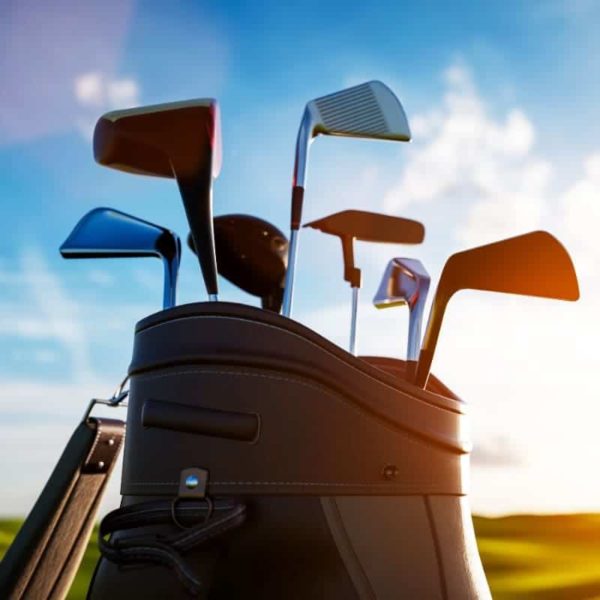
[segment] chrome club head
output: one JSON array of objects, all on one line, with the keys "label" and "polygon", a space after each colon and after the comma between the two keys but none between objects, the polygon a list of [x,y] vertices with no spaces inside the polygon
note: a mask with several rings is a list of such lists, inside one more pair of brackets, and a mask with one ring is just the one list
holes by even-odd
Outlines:
[{"label": "chrome club head", "polygon": [[181,254],[181,244],[178,235],[165,228],[111,208],[95,208],[82,217],[60,248],[61,255],[66,259],[85,258],[110,258],[155,256],[162,259],[164,268],[163,309],[174,307],[176,300],[176,286]]},{"label": "chrome club head", "polygon": [[430,277],[420,260],[408,258],[394,258],[388,263],[377,292],[372,303],[379,309],[404,305],[409,305],[409,328],[407,354],[407,362],[416,363],[420,346],[422,317],[425,303],[430,283]]},{"label": "chrome club head", "polygon": [[356,355],[356,325],[358,302],[358,290],[361,286],[361,272],[354,264],[354,240],[371,242],[405,244],[417,244],[423,241],[425,233],[424,227],[420,222],[404,218],[357,210],[346,210],[309,223],[304,226],[314,228],[326,233],[339,237],[342,243],[344,266],[344,279],[349,282],[352,289],[352,306],[349,351]]},{"label": "chrome club head", "polygon": [[[277,227],[262,219],[249,215],[237,214],[219,216],[214,218],[215,241],[218,259],[217,264],[219,273],[229,281],[246,292],[261,298],[263,308],[276,312],[280,312],[283,293],[283,287],[288,255],[288,242],[285,236]],[[188,239],[188,246],[195,251],[191,235]]]},{"label": "chrome club head", "polygon": [[215,99],[198,99],[110,112],[99,118],[94,133],[94,157],[100,164],[131,173],[173,178],[177,181],[196,248],[205,283],[210,300],[217,300],[218,289],[212,213],[212,181],[219,173],[221,165],[221,135],[218,105]]},{"label": "chrome club head", "polygon": [[287,316],[291,315],[295,263],[297,248],[297,232],[301,224],[303,199],[310,142],[319,135],[326,135],[394,141],[410,141],[411,135],[406,116],[398,99],[388,87],[379,81],[371,81],[312,100],[306,105],[297,136],[292,194],[290,256],[284,291],[283,314]]},{"label": "chrome club head", "polygon": [[579,292],[577,276],[569,254],[557,239],[545,231],[536,231],[454,254],[447,261],[443,269],[433,301],[419,357],[415,381],[423,389],[426,385],[446,306],[453,294],[460,290],[469,289],[575,301],[579,298]]}]

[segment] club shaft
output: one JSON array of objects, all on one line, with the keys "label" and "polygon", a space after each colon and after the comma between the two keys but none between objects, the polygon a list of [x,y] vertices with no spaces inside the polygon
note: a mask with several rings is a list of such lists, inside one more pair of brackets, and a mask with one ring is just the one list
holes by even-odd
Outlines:
[{"label": "club shaft", "polygon": [[298,229],[291,229],[288,259],[288,263],[286,272],[284,292],[282,306],[282,312],[283,316],[290,317],[292,307],[293,291],[295,272],[296,259],[298,242]]},{"label": "club shaft", "polygon": [[438,289],[434,298],[431,308],[422,346],[419,354],[419,358],[415,378],[415,384],[421,388],[425,388],[427,383],[435,350],[437,344],[446,307],[450,297],[449,295],[440,294]]},{"label": "club shaft", "polygon": [[420,348],[421,338],[421,332],[424,303],[425,298],[419,298],[414,305],[409,306],[409,326],[407,350],[407,361],[417,361]]},{"label": "club shaft", "polygon": [[357,336],[357,321],[358,303],[358,299],[359,287],[352,287],[352,297],[351,318],[350,333],[349,348],[349,352],[354,355],[356,355]]},{"label": "club shaft", "polygon": [[178,262],[174,260],[163,259],[164,269],[163,305],[163,309],[173,308],[176,303],[176,288],[177,280]]}]

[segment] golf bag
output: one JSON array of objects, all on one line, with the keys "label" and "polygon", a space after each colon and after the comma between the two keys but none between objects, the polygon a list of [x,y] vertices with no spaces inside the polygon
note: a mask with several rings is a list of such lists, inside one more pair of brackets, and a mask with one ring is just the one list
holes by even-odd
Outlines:
[{"label": "golf bag", "polygon": [[465,436],[464,404],[433,376],[426,392],[402,380],[404,362],[385,358],[354,357],[297,322],[247,305],[214,302],[184,305],[150,316],[137,324],[130,372],[130,388],[120,507],[105,517],[101,526],[101,556],[87,597],[92,600],[144,598],[361,599],[432,598],[449,599],[490,598],[477,548],[466,494],[469,443]]}]

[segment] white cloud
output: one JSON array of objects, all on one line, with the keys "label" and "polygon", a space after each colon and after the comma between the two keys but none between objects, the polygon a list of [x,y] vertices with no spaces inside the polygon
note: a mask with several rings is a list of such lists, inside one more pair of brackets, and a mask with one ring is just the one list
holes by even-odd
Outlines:
[{"label": "white cloud", "polygon": [[[75,379],[83,380],[92,376],[92,372],[86,331],[79,313],[78,306],[64,289],[60,280],[50,269],[41,253],[36,248],[29,248],[23,252],[20,260],[21,266],[18,276],[6,272],[4,278],[19,285],[20,300],[12,303],[5,301],[1,307],[0,316],[0,335],[17,336],[32,340],[52,340],[66,350],[71,361],[71,369]],[[42,361],[47,361],[50,355],[39,355]]]},{"label": "white cloud", "polygon": [[77,100],[83,105],[96,107],[100,106],[104,103],[103,82],[100,74],[96,73],[87,73],[75,79],[75,95]]},{"label": "white cloud", "polygon": [[83,111],[77,119],[78,126],[82,134],[87,140],[92,137],[93,129],[98,115],[109,110],[129,108],[140,104],[138,83],[132,78],[113,79],[101,72],[90,72],[77,76],[74,81],[74,91],[75,99]]},{"label": "white cloud", "polygon": [[74,86],[75,96],[77,100],[82,106],[102,109],[125,108],[139,104],[139,88],[137,82],[133,79],[129,78],[119,79],[111,79],[102,73],[92,72],[83,74],[75,79]]},{"label": "white cloud", "polygon": [[600,262],[600,152],[588,157],[584,164],[584,173],[582,178],[570,186],[562,197],[562,208],[564,212],[564,218],[563,223],[569,248],[575,258],[579,276],[583,283],[582,290],[582,295],[594,292],[600,294],[599,268]]},{"label": "white cloud", "polygon": [[464,245],[475,245],[536,228],[540,222],[552,170],[548,163],[533,153],[535,131],[531,122],[523,111],[517,108],[509,110],[504,118],[499,120],[492,117],[467,68],[457,63],[446,70],[445,77],[447,88],[441,106],[411,119],[414,133],[414,143],[399,181],[389,190],[384,199],[384,205],[387,211],[399,211],[416,204],[433,203],[447,211],[450,203],[459,207],[467,205],[466,223],[456,231],[456,238]]}]

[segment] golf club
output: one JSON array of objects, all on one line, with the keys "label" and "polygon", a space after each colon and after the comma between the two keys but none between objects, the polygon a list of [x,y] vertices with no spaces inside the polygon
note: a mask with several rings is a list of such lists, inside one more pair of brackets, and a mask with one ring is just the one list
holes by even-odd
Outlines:
[{"label": "golf club", "polygon": [[[253,216],[240,214],[220,215],[214,218],[215,245],[218,258],[217,262],[218,272],[229,281],[246,292],[261,298],[263,308],[280,313],[283,295],[283,284],[287,263],[288,242],[284,234],[277,228],[265,220]],[[193,240],[191,234],[188,238],[188,245],[195,252]]]},{"label": "golf club", "polygon": [[418,244],[423,241],[425,233],[424,226],[419,222],[412,220],[375,213],[356,210],[346,210],[309,223],[304,226],[314,228],[326,233],[338,236],[341,240],[344,264],[344,279],[349,282],[352,289],[352,298],[351,321],[349,350],[352,354],[356,354],[356,326],[358,303],[358,291],[361,286],[361,271],[354,266],[354,240],[370,242],[405,244]]},{"label": "golf club", "polygon": [[339,91],[310,101],[306,105],[297,136],[291,205],[291,221],[290,250],[284,290],[283,314],[289,317],[291,313],[297,249],[297,238],[302,219],[302,211],[309,147],[314,138],[320,134],[326,135],[408,142],[411,138],[409,126],[403,109],[398,99],[388,87],[379,81],[371,81],[366,83]]},{"label": "golf club", "polygon": [[217,276],[212,213],[212,181],[218,176],[221,165],[221,137],[218,105],[215,99],[199,99],[137,108],[107,113],[98,120],[94,133],[94,155],[97,163],[131,173],[171,178],[177,181],[194,241],[210,301],[218,300]]},{"label": "golf club", "polygon": [[426,385],[446,306],[453,294],[462,289],[470,289],[575,301],[579,298],[579,291],[577,277],[569,254],[556,238],[544,231],[536,231],[454,254],[449,258],[444,266],[433,301],[417,367],[415,383],[423,389]]},{"label": "golf club", "polygon": [[162,260],[164,268],[163,309],[170,308],[176,304],[176,286],[181,254],[181,243],[177,234],[165,228],[110,208],[95,208],[82,217],[60,248],[61,255],[67,259],[86,258],[110,258],[155,256]]},{"label": "golf club", "polygon": [[399,306],[407,304],[409,308],[409,327],[407,351],[407,379],[412,381],[415,375],[421,338],[421,327],[424,308],[430,283],[430,277],[420,260],[408,258],[394,258],[388,263],[377,292],[372,303],[379,309]]}]

